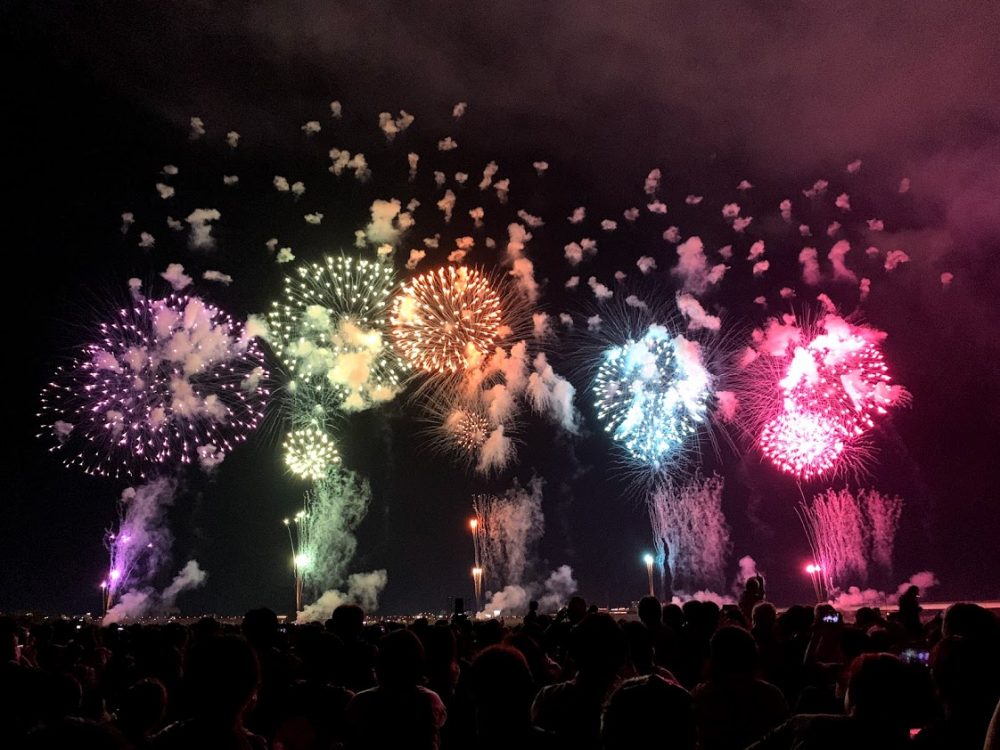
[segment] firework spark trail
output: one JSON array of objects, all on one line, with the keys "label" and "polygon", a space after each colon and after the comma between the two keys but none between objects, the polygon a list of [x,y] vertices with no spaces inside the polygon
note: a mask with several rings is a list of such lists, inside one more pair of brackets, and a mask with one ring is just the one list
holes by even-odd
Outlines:
[{"label": "firework spark trail", "polygon": [[731,548],[729,528],[721,508],[721,499],[724,481],[718,474],[706,479],[696,475],[692,480],[682,485],[666,481],[648,496],[647,505],[653,534],[657,560],[662,573],[669,567],[674,588],[688,590],[703,588],[719,589],[724,581],[726,560]]},{"label": "firework spark trail", "polygon": [[177,293],[151,300],[137,295],[130,306],[120,309],[112,321],[101,323],[99,340],[82,347],[82,357],[60,370],[42,392],[43,437],[55,440],[51,450],[65,454],[64,463],[89,473],[123,479],[142,479],[174,464],[187,464],[201,459],[211,469],[261,421],[269,391],[262,383],[268,376],[257,340],[224,313],[193,296]]},{"label": "firework spark trail", "polygon": [[494,591],[509,585],[520,585],[523,580],[533,548],[544,532],[544,517],[541,509],[543,480],[535,476],[525,489],[516,483],[502,495],[478,495],[473,498],[473,508],[479,523],[480,552],[484,579]]},{"label": "firework spark trail", "polygon": [[343,582],[347,566],[356,552],[357,542],[353,532],[366,515],[371,499],[370,483],[353,472],[341,470],[331,472],[306,492],[304,514],[299,526],[299,552],[309,560],[303,575],[307,591],[314,595]]},{"label": "firework spark trail", "polygon": [[141,589],[133,588],[123,594],[117,604],[109,609],[101,622],[106,625],[125,620],[133,620],[152,615],[163,615],[176,613],[175,601],[179,594],[203,585],[208,575],[199,565],[197,561],[192,559],[187,562],[175,576],[170,584],[159,593],[150,586]]},{"label": "firework spark trail", "polygon": [[853,574],[863,581],[868,577],[868,550],[870,542],[870,533],[862,508],[849,490],[837,491],[830,489],[824,493],[815,495],[810,503],[804,501],[799,504],[799,514],[813,550],[828,596],[838,590],[846,577]]},{"label": "firework spark trail", "polygon": [[332,391],[337,407],[349,411],[357,411],[392,399],[399,391],[406,374],[406,367],[387,340],[386,323],[390,297],[395,288],[395,276],[390,264],[328,254],[322,263],[304,264],[298,268],[298,277],[285,277],[283,301],[274,301],[269,317],[269,340],[288,369],[291,383],[305,382],[314,389]]},{"label": "firework spark trail", "polygon": [[741,404],[740,420],[766,457],[779,468],[804,480],[862,465],[868,454],[867,436],[879,418],[893,406],[909,403],[910,394],[900,386],[893,385],[879,345],[886,335],[870,327],[852,324],[835,314],[827,314],[812,326],[790,315],[770,320],[766,329],[755,331],[754,348],[746,353],[742,376],[743,386],[737,398]]},{"label": "firework spark trail", "polygon": [[189,560],[166,588],[157,593],[152,584],[170,561],[173,536],[169,528],[166,515],[175,498],[177,486],[173,480],[161,478],[138,487],[128,488],[121,494],[118,527],[106,534],[105,541],[109,554],[108,575],[101,585],[104,591],[106,612],[103,621],[107,624],[154,614],[164,614],[173,611],[175,600],[181,592],[200,586],[207,576],[195,560]]},{"label": "firework spark trail", "polygon": [[895,538],[902,512],[903,498],[883,494],[875,490],[863,490],[859,495],[859,502],[863,507],[869,530],[871,545],[871,560],[883,568],[885,572],[891,574]]},{"label": "firework spark trail", "polygon": [[106,597],[109,605],[114,603],[121,593],[146,584],[153,579],[169,558],[173,538],[166,521],[167,510],[173,503],[177,486],[172,480],[161,478],[140,486],[127,488],[123,491],[119,502],[119,519],[117,528],[106,533],[105,544],[109,553],[109,565],[106,581]]}]

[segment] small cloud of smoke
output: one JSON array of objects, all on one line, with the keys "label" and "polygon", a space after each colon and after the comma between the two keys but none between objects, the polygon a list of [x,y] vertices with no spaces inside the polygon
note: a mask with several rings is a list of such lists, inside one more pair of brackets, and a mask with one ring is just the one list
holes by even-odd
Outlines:
[{"label": "small cloud of smoke", "polygon": [[379,199],[374,200],[370,209],[371,221],[365,229],[367,240],[373,244],[395,244],[403,231],[412,225],[411,216],[405,212],[401,213],[401,202],[394,198],[387,201]]},{"label": "small cloud of smoke", "polygon": [[453,106],[452,115],[455,120],[459,119],[463,117],[467,110],[468,105],[467,102],[462,101],[457,103]]},{"label": "small cloud of smoke", "polygon": [[637,266],[644,275],[647,275],[658,267],[654,258],[650,256],[641,256],[636,262]]},{"label": "small cloud of smoke", "polygon": [[426,251],[415,249],[411,249],[410,252],[409,257],[405,265],[408,270],[414,270],[417,266],[426,256]]},{"label": "small cloud of smoke", "polygon": [[135,223],[134,214],[131,212],[123,212],[121,215],[122,222],[121,229],[121,234],[126,234],[129,230],[129,228]]},{"label": "small cloud of smoke", "polygon": [[212,249],[215,245],[215,239],[211,236],[212,222],[221,219],[221,213],[216,209],[196,209],[185,219],[190,228],[188,244],[193,249]]},{"label": "small cloud of smoke", "polygon": [[857,277],[855,273],[848,268],[845,263],[846,254],[850,251],[850,243],[845,240],[840,240],[834,244],[829,253],[828,258],[832,264],[835,279],[853,282],[857,282]]},{"label": "small cloud of smoke", "polygon": [[458,148],[458,143],[450,136],[448,136],[443,139],[439,140],[437,146],[439,151],[444,152],[448,152]]},{"label": "small cloud of smoke", "polygon": [[160,274],[171,286],[176,291],[182,290],[191,284],[193,280],[191,276],[185,274],[183,265],[178,263],[171,263],[164,272]]},{"label": "small cloud of smoke", "polygon": [[885,271],[894,271],[899,265],[910,262],[910,256],[904,251],[899,249],[888,250],[884,264]]},{"label": "small cloud of smoke", "polygon": [[145,249],[151,248],[155,246],[155,238],[151,234],[143,231],[140,235],[140,240],[138,246]]},{"label": "small cloud of smoke", "polygon": [[583,205],[574,209],[572,214],[568,217],[568,221],[572,224],[579,224],[583,222],[585,218],[586,214],[586,209]]},{"label": "small cloud of smoke", "polygon": [[442,211],[444,215],[444,219],[446,223],[451,221],[452,215],[456,201],[455,193],[452,190],[448,189],[443,196],[437,203],[437,208]]},{"label": "small cloud of smoke", "polygon": [[172,186],[166,185],[162,183],[156,183],[156,189],[162,199],[167,200],[175,195],[175,190]]},{"label": "small cloud of smoke", "polygon": [[523,209],[517,210],[517,215],[528,228],[535,229],[544,225],[544,221],[539,217],[531,214]]},{"label": "small cloud of smoke", "polygon": [[329,152],[329,156],[332,162],[328,170],[335,175],[340,176],[347,169],[353,171],[355,178],[359,181],[364,182],[371,178],[371,172],[368,166],[365,156],[361,153],[357,153],[352,156],[349,151],[336,148],[332,148]]},{"label": "small cloud of smoke", "polygon": [[276,262],[280,264],[288,263],[294,261],[295,257],[290,247],[279,248],[276,257]]},{"label": "small cloud of smoke", "polygon": [[324,214],[319,212],[315,212],[304,215],[304,220],[308,223],[312,225],[317,225],[321,224],[324,216]]},{"label": "small cloud of smoke", "polygon": [[334,119],[342,119],[342,106],[340,101],[334,100],[329,103],[331,117]]},{"label": "small cloud of smoke", "polygon": [[235,131],[229,131],[226,135],[226,140],[228,145],[232,148],[237,148],[240,138],[240,134]]},{"label": "small cloud of smoke", "polygon": [[533,161],[533,166],[539,176],[543,176],[545,172],[549,169],[549,163],[545,161]]},{"label": "small cloud of smoke", "polygon": [[199,117],[195,116],[190,118],[190,132],[189,136],[192,141],[200,138],[205,135],[206,132],[203,120]]},{"label": "small cloud of smoke", "polygon": [[387,141],[391,142],[395,139],[396,135],[404,131],[411,125],[415,118],[404,110],[400,110],[399,116],[394,118],[392,114],[388,112],[379,113],[379,127],[385,135]]},{"label": "small cloud of smoke", "polygon": [[723,422],[730,423],[734,421],[738,408],[739,402],[734,392],[730,391],[717,391],[715,395],[717,400],[716,412]]},{"label": "small cloud of smoke", "polygon": [[819,284],[821,280],[821,273],[818,258],[817,248],[807,247],[801,250],[799,254],[799,262],[802,266],[802,276],[803,282],[809,285],[814,286]]},{"label": "small cloud of smoke", "polygon": [[481,191],[489,188],[493,181],[494,177],[498,171],[499,167],[495,161],[491,161],[484,168],[483,173],[483,177],[478,186]]},{"label": "small cloud of smoke", "polygon": [[658,190],[659,189],[662,177],[662,173],[660,169],[654,167],[648,174],[645,179],[644,186],[644,190],[645,194],[650,196],[655,195]]},{"label": "small cloud of smoke", "polygon": [[221,283],[227,286],[232,283],[233,277],[227,274],[214,270],[206,270],[203,274],[203,279],[216,282]]},{"label": "small cloud of smoke", "polygon": [[535,412],[546,416],[567,431],[574,434],[578,431],[579,417],[574,405],[575,388],[569,381],[556,373],[548,362],[545,354],[540,352],[536,356],[533,363],[534,371],[529,375],[527,391],[532,407]]},{"label": "small cloud of smoke", "polygon": [[306,136],[312,136],[321,131],[321,125],[319,121],[311,120],[302,125],[301,129]]},{"label": "small cloud of smoke", "polygon": [[607,286],[597,280],[595,276],[588,277],[588,283],[595,296],[598,301],[605,301],[612,298],[615,294]]},{"label": "small cloud of smoke", "polygon": [[508,466],[515,456],[514,445],[510,438],[505,435],[504,425],[501,423],[494,428],[480,448],[476,467],[476,471],[482,475],[489,475],[500,471]]},{"label": "small cloud of smoke", "polygon": [[550,336],[552,333],[549,314],[542,312],[532,314],[533,324],[533,337],[540,339]]},{"label": "small cloud of smoke", "polygon": [[676,298],[677,306],[681,314],[689,320],[688,329],[693,331],[703,329],[714,331],[719,331],[721,327],[721,319],[717,316],[709,315],[699,301],[689,294],[678,294]]},{"label": "small cloud of smoke", "polygon": [[336,608],[343,604],[358,604],[367,614],[376,611],[378,606],[378,599],[387,584],[388,578],[385,568],[369,572],[352,574],[349,578],[346,593],[333,589],[325,591],[315,602],[307,606],[297,615],[296,622],[300,623],[313,622],[324,622],[329,619]]}]

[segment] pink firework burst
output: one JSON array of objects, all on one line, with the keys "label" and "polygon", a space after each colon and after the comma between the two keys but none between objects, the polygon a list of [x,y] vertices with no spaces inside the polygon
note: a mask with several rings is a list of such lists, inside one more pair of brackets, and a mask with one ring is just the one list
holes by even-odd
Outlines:
[{"label": "pink firework burst", "polygon": [[111,320],[101,323],[95,340],[81,347],[80,356],[68,366],[60,368],[42,391],[42,438],[52,440],[52,450],[61,453],[67,466],[77,466],[87,473],[131,480],[144,479],[170,464],[197,462],[210,470],[261,421],[269,392],[264,357],[257,340],[225,313],[193,296],[174,292],[160,300],[136,296],[131,305],[119,309]]},{"label": "pink firework burst", "polygon": [[746,357],[744,398],[748,403],[743,420],[764,455],[780,469],[805,480],[861,464],[868,454],[866,435],[892,406],[909,402],[909,392],[893,383],[879,345],[886,335],[872,328],[853,324],[831,313],[812,326],[802,324],[792,316],[770,321],[766,328],[755,335],[755,349]]}]

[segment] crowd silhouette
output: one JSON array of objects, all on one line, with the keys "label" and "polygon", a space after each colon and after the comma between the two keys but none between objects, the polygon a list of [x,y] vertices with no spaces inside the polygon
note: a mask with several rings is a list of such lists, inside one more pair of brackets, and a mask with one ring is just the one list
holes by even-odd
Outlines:
[{"label": "crowd silhouette", "polygon": [[421,619],[408,623],[367,622],[359,606],[341,605],[327,622],[284,626],[270,609],[251,610],[237,626],[207,618],[195,623],[100,625],[69,620],[0,619],[0,748],[311,750],[410,748],[431,750],[523,748],[532,749],[799,750],[834,749],[1000,750],[1000,622],[995,614],[974,603],[958,603],[930,619],[920,609],[917,590],[907,592],[894,613],[861,607],[849,623],[831,605],[796,606],[780,611],[764,598],[763,582],[751,582],[737,606],[695,601],[664,606],[652,596],[639,601],[637,617],[618,620],[575,597],[556,615],[541,614],[535,605],[523,620]]}]

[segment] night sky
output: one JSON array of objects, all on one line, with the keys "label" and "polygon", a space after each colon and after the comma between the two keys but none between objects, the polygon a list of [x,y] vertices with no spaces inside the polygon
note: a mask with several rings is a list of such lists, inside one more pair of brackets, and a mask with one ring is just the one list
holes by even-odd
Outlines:
[{"label": "night sky", "polygon": [[[125,281],[133,275],[152,285],[169,262],[230,273],[232,287],[199,282],[198,291],[237,317],[266,310],[290,267],[276,265],[263,243],[275,235],[304,261],[351,246],[373,199],[421,195],[413,241],[441,231],[443,249],[465,230],[443,225],[433,203],[432,169],[468,171],[475,182],[490,159],[511,179],[511,205],[503,213],[487,200],[487,234],[504,243],[506,218],[520,207],[547,220],[528,248],[544,287],[542,310],[584,312],[587,289],[567,293],[563,244],[584,235],[598,236],[601,252],[582,272],[611,284],[615,269],[635,275],[634,257],[652,253],[666,270],[676,256],[659,235],[671,223],[715,248],[731,240],[716,207],[737,199],[773,230],[779,201],[824,178],[850,191],[856,220],[878,214],[912,261],[890,275],[878,273],[863,309],[866,320],[889,334],[884,349],[897,381],[913,391],[913,407],[897,411],[877,429],[878,459],[864,485],[905,498],[892,578],[874,576],[869,584],[887,591],[916,571],[933,570],[942,582],[929,599],[999,597],[1000,319],[1000,7],[994,2],[845,2],[796,6],[751,2],[639,2],[616,6],[515,0],[484,11],[445,3],[423,11],[408,3],[204,2],[6,3],[0,17],[6,75],[4,136],[7,309],[4,523],[0,527],[0,609],[76,613],[96,609],[107,558],[101,542],[124,484],[70,472],[36,438],[39,388],[87,335],[96,312],[127,295]],[[471,542],[466,528],[471,494],[543,477],[546,530],[534,565],[538,577],[564,562],[572,566],[583,596],[602,605],[626,603],[643,593],[650,526],[589,416],[575,438],[534,417],[525,421],[518,465],[494,481],[472,478],[428,452],[404,398],[345,419],[340,438],[345,465],[371,479],[374,496],[351,571],[389,570],[381,611],[395,613],[446,608],[452,595],[470,596]],[[209,475],[188,471],[172,512],[175,569],[194,556],[209,573],[207,586],[180,599],[183,612],[238,614],[255,605],[290,611],[292,587],[282,518],[300,508],[304,485],[283,473],[279,426],[273,421]],[[779,603],[807,599],[811,590],[801,568],[809,551],[794,512],[799,490],[754,453],[723,444],[702,447],[702,470],[726,476],[724,507],[733,532],[732,571],[743,554],[753,555]],[[798,281],[798,234],[768,245],[773,272],[763,290],[741,266],[709,302],[739,334],[764,321],[752,298]],[[643,179],[653,166],[663,169],[668,216],[605,236],[596,223],[644,202]],[[164,224],[167,214],[181,218],[198,206],[219,208],[215,250],[198,254]],[[365,152],[376,178],[367,184],[329,175],[327,151],[334,145]],[[389,145],[376,125],[379,111],[414,113],[415,124]],[[178,165],[177,195],[167,207],[154,190],[164,164]],[[275,174],[305,181],[308,193],[295,205],[270,186]],[[820,288],[848,311],[858,304],[856,287],[832,284]],[[580,364],[557,341],[549,355],[558,371],[570,373]],[[406,185],[408,151],[421,153],[419,188]],[[683,203],[687,193],[705,194],[712,221]],[[589,228],[571,228],[563,217],[585,204]],[[202,117],[208,133],[196,142],[188,137],[190,117]],[[323,122],[323,132],[307,140],[299,127],[313,118]],[[134,211],[137,224],[127,236],[119,232],[122,211]],[[435,144],[448,134],[461,148],[442,155]],[[843,166],[856,158],[865,164],[849,184]],[[139,230],[157,236],[152,250],[137,248]],[[343,102],[344,121],[330,121],[328,102]],[[301,214],[325,213],[321,228],[303,223]],[[542,181],[530,165],[540,158],[552,165]],[[659,292],[673,298],[670,274],[659,275]],[[457,101],[470,102],[461,122],[450,117]],[[229,129],[242,134],[238,150],[224,144]],[[239,174],[239,187],[223,188],[222,174]],[[734,189],[743,177],[756,185],[747,196]],[[903,176],[912,178],[912,194],[897,194]],[[956,276],[946,291],[938,279],[945,270]],[[837,216],[816,213],[816,228]]]}]

